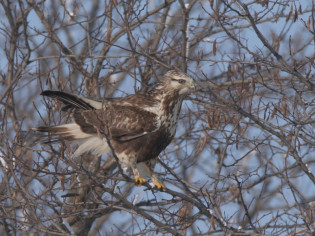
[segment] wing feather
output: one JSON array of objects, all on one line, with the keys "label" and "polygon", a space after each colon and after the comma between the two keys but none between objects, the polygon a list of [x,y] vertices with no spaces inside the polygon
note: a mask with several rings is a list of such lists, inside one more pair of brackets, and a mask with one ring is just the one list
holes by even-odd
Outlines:
[{"label": "wing feather", "polygon": [[67,93],[59,91],[55,91],[48,90],[41,92],[41,95],[50,97],[55,98],[61,101],[66,105],[62,110],[66,110],[70,108],[76,108],[86,110],[98,109],[102,107],[102,102],[97,101],[90,99],[85,98]]},{"label": "wing feather", "polygon": [[113,105],[107,106],[103,109],[95,110],[87,110],[83,111],[78,110],[73,113],[74,120],[80,127],[83,132],[91,134],[93,133],[104,134],[111,139],[122,141],[126,141],[131,140],[156,131],[159,127],[159,125],[156,121],[157,117],[156,114],[149,112],[138,107],[118,105]]}]

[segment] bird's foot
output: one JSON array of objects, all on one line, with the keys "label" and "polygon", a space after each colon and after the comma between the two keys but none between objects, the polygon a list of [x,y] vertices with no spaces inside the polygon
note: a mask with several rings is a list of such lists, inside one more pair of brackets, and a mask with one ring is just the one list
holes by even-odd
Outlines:
[{"label": "bird's foot", "polygon": [[162,191],[166,191],[166,188],[164,184],[156,180],[154,180],[153,183],[156,188],[162,190]]},{"label": "bird's foot", "polygon": [[147,181],[146,180],[146,179],[139,176],[135,176],[135,180],[138,185],[139,186],[140,186]]}]

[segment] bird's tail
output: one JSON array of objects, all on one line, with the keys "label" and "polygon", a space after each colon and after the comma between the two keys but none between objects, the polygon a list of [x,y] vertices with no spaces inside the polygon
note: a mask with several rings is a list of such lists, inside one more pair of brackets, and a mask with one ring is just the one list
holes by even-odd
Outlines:
[{"label": "bird's tail", "polygon": [[46,133],[41,136],[38,142],[46,144],[63,141],[75,141],[73,142],[80,145],[74,153],[73,152],[72,158],[75,158],[86,152],[90,151],[97,155],[101,155],[110,151],[110,149],[107,143],[106,139],[102,139],[95,135],[88,134],[81,131],[80,127],[76,124],[67,124],[63,125],[50,127],[37,127],[31,129],[37,132]]},{"label": "bird's tail", "polygon": [[46,127],[42,126],[40,127],[32,128],[32,130],[38,132],[43,133],[40,137],[40,138],[39,142],[47,144],[50,143],[63,141],[67,140],[68,141],[82,140],[88,138],[90,138],[92,135],[82,132],[79,125],[75,124],[64,124],[66,125],[52,126]]}]

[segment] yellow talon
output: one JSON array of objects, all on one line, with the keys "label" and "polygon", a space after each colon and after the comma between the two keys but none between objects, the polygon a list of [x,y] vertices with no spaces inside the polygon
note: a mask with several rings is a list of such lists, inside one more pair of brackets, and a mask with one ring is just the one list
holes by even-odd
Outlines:
[{"label": "yellow talon", "polygon": [[163,190],[161,191],[166,191],[166,188],[164,184],[159,182],[155,180],[154,182],[153,180],[153,184],[154,184],[156,188]]},{"label": "yellow talon", "polygon": [[147,181],[143,178],[139,176],[137,176],[136,175],[135,180],[138,184],[138,186],[140,186]]}]

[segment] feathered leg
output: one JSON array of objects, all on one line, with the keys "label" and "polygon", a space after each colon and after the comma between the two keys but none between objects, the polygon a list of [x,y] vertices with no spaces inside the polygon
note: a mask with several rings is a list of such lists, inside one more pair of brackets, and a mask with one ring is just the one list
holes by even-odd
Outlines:
[{"label": "feathered leg", "polygon": [[[157,189],[162,189],[164,192],[166,188],[165,186],[158,178],[154,173],[153,170],[156,163],[156,160],[150,160],[152,161],[144,162],[137,163],[137,166],[142,176],[149,176],[151,179],[154,185]],[[140,175],[139,176],[141,179]]]},{"label": "feathered leg", "polygon": [[140,176],[140,174],[135,164],[133,167],[132,165],[132,170],[134,174],[135,181],[139,184],[139,186],[147,181],[146,180],[146,179]]}]

